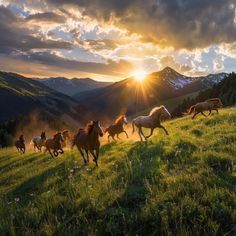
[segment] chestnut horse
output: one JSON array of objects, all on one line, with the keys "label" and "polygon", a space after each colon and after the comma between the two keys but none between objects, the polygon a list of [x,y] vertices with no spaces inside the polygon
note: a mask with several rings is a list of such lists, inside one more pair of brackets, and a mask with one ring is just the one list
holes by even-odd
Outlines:
[{"label": "chestnut horse", "polygon": [[[52,139],[47,139],[45,144],[46,148],[45,152],[49,151],[49,152],[52,157],[52,158],[56,157],[60,154],[64,153],[63,148],[62,150],[62,146],[61,144],[64,140],[61,132],[57,132],[53,137]],[[52,155],[51,149],[53,150],[53,154]]]},{"label": "chestnut horse", "polygon": [[[210,115],[212,111],[212,110],[216,110],[218,115],[219,111],[218,113],[218,108],[224,107],[220,99],[218,98],[211,98],[213,99],[208,99],[205,101],[204,102],[200,102],[190,107],[187,113],[185,113],[183,114],[189,115],[193,113],[192,119],[194,119],[196,115],[198,115],[200,113],[204,116],[206,117]],[[203,111],[209,111],[209,114],[207,115],[204,114]]]},{"label": "chestnut horse", "polygon": [[[151,137],[155,128],[162,128],[168,136],[168,131],[166,130],[164,126],[161,125],[161,119],[162,117],[167,118],[171,118],[171,115],[167,109],[162,105],[163,106],[158,107],[154,107],[150,112],[148,116],[140,116],[134,119],[133,119],[132,123],[133,131],[134,132],[135,125],[138,129],[138,133],[141,141],[143,141],[142,136],[143,136],[146,141],[149,137]],[[142,127],[146,128],[150,128],[151,130],[150,134],[147,136],[144,135],[142,131]]]},{"label": "chestnut horse", "polygon": [[[97,163],[99,155],[99,151],[100,145],[99,136],[102,137],[104,133],[100,125],[100,121],[96,120],[98,121],[92,121],[89,123],[87,125],[84,129],[79,129],[78,133],[74,136],[74,138],[72,142],[72,149],[75,144],[83,158],[84,162],[86,165],[89,161],[89,156],[88,152],[92,153],[93,159],[93,160],[96,164],[97,167],[99,163]],[[86,160],[83,151],[84,149],[86,153],[87,158]]]},{"label": "chestnut horse", "polygon": [[116,134],[116,136],[119,140],[119,134],[124,132],[125,133],[127,138],[128,138],[128,135],[126,131],[124,130],[123,125],[128,123],[127,120],[126,116],[125,115],[121,115],[115,120],[115,124],[111,125],[105,129],[105,134],[107,131],[109,135],[108,136],[108,142],[110,141],[109,139],[111,136],[114,141],[115,141],[114,135],[115,136]]}]

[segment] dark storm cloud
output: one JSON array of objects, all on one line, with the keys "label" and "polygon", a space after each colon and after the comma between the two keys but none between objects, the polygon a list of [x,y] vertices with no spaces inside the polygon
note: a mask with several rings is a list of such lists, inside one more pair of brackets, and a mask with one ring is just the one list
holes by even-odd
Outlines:
[{"label": "dark storm cloud", "polygon": [[32,35],[33,32],[27,28],[25,20],[22,18],[17,17],[7,8],[0,6],[0,53],[8,53],[16,51],[14,50],[27,51],[33,49],[49,49],[62,48],[67,49],[71,48],[71,44],[69,42],[60,40],[44,40],[42,36],[37,37]]},{"label": "dark storm cloud", "polygon": [[142,35],[144,41],[154,42],[163,46],[172,46],[178,49],[183,48],[192,49],[205,47],[217,43],[228,42],[232,42],[236,40],[235,5],[235,0],[145,0],[111,0],[107,1],[101,0],[46,0],[49,2],[58,6],[71,4],[82,9],[83,13],[92,17],[105,21],[109,21],[115,17],[119,24],[133,33],[137,33]]},{"label": "dark storm cloud", "polygon": [[66,19],[64,16],[56,14],[57,13],[49,12],[43,12],[45,13],[41,13],[33,14],[31,15],[26,18],[27,21],[31,21],[39,23],[39,22],[46,23],[65,23]]},{"label": "dark storm cloud", "polygon": [[121,76],[126,73],[129,72],[133,69],[134,69],[133,65],[128,62],[124,60],[117,61],[117,62],[110,60],[107,61],[107,63],[85,62],[80,61],[72,60],[65,58],[59,57],[53,54],[45,52],[41,52],[39,53],[35,53],[19,54],[14,57],[16,59],[23,61],[34,62],[37,64],[43,64],[47,66],[57,67],[61,69],[63,69],[75,71],[81,71],[91,73],[101,74],[105,74],[115,76]]}]

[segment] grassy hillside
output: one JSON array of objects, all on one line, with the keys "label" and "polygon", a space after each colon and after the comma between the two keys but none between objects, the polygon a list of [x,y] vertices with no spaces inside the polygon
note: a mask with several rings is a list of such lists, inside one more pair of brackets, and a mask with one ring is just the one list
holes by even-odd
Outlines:
[{"label": "grassy hillside", "polygon": [[232,231],[236,221],[236,198],[235,189],[236,179],[233,164],[235,164],[236,140],[235,124],[236,120],[236,108],[220,110],[220,115],[214,115],[207,118],[199,117],[192,121],[190,117],[167,121],[164,125],[168,128],[169,136],[164,135],[163,131],[156,131],[155,136],[146,143],[136,142],[134,135],[128,140],[103,145],[99,161],[100,167],[95,169],[93,162],[87,167],[81,167],[82,159],[76,150],[67,152],[53,161],[48,155],[37,153],[28,153],[20,156],[13,148],[0,150],[0,235],[31,235],[35,233],[42,235],[115,235],[119,234],[136,235],[217,235],[228,234]]}]

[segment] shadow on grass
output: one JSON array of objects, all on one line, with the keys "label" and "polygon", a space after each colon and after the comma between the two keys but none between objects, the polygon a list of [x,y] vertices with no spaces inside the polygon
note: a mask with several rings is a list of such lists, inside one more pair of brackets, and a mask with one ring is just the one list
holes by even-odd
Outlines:
[{"label": "shadow on grass", "polygon": [[65,170],[65,164],[64,162],[59,164],[52,168],[47,169],[47,170],[42,173],[27,180],[21,184],[19,185],[13,190],[7,194],[7,198],[9,199],[13,199],[17,197],[21,197],[21,204],[23,205],[27,205],[29,201],[33,200],[35,198],[33,197],[29,197],[31,193],[35,193],[35,191],[38,195],[43,190],[43,186],[45,182],[53,176],[60,174],[60,177],[65,177],[66,173],[64,170]]}]

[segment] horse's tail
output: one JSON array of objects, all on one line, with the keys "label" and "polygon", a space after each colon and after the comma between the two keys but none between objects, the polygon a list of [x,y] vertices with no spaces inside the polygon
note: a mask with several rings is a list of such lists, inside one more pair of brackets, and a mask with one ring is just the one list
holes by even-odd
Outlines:
[{"label": "horse's tail", "polygon": [[135,120],[132,120],[132,132],[133,134],[135,130],[134,121]]},{"label": "horse's tail", "polygon": [[187,112],[183,113],[183,115],[188,115],[192,114],[192,113],[194,110],[196,105],[192,105],[194,106],[191,106]]}]

